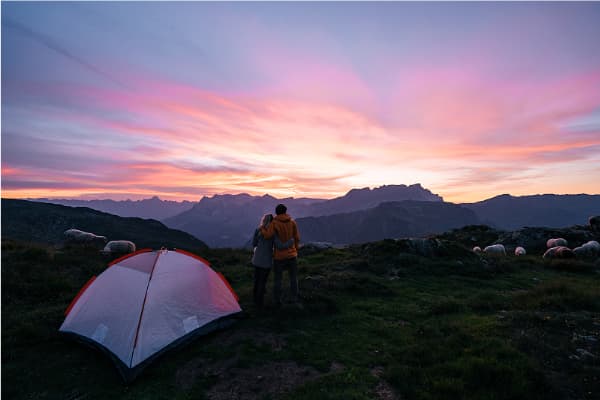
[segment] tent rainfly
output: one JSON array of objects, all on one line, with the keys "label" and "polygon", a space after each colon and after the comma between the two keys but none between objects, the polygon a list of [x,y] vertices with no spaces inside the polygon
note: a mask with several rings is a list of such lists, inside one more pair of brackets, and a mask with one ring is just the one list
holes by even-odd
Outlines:
[{"label": "tent rainfly", "polygon": [[111,357],[126,382],[132,381],[148,363],[168,349],[211,331],[228,325],[233,321],[228,317],[241,311],[237,296],[224,277],[210,268],[209,262],[194,254],[179,250],[159,250],[143,249],[114,261],[98,277],[94,277],[83,287],[65,312],[66,318],[59,331],[98,347]]}]

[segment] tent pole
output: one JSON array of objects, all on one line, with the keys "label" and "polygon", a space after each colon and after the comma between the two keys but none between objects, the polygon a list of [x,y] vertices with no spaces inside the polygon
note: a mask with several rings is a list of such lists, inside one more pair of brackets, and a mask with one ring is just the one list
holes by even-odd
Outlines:
[{"label": "tent pole", "polygon": [[129,367],[132,368],[133,357],[137,344],[139,332],[146,302],[149,287],[153,274],[155,268],[158,260],[163,250],[158,250],[157,255],[154,261],[149,277],[143,302],[142,309],[140,313],[140,317],[137,325],[135,338],[133,347],[130,359]]}]

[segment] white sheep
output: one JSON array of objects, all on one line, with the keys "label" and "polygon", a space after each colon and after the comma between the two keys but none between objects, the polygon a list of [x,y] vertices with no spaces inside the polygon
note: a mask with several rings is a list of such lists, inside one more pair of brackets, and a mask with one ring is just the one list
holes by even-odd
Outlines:
[{"label": "white sheep", "polygon": [[70,243],[87,244],[104,244],[107,242],[107,238],[104,236],[100,236],[93,233],[83,231],[76,229],[69,229],[64,232],[66,242]]},{"label": "white sheep", "polygon": [[482,249],[478,246],[474,246],[472,250],[475,253],[481,253],[482,251]]},{"label": "white sheep", "polygon": [[102,252],[105,254],[126,253],[124,254],[135,252],[136,250],[136,246],[133,242],[125,240],[114,240],[116,241],[111,241],[107,243]]},{"label": "white sheep", "polygon": [[573,251],[577,257],[595,257],[600,254],[600,244],[596,241],[589,241],[584,244],[580,246],[573,249]]},{"label": "white sheep", "polygon": [[504,245],[500,244],[496,244],[485,247],[483,251],[488,254],[493,255],[506,255],[506,251]]},{"label": "white sheep", "polygon": [[543,258],[547,259],[560,258],[558,259],[574,258],[575,254],[572,250],[567,247],[563,246],[556,246],[549,249],[544,253]]},{"label": "white sheep", "polygon": [[519,246],[515,248],[515,256],[519,256],[526,255],[526,251],[523,247]]},{"label": "white sheep", "polygon": [[548,249],[555,247],[559,247],[561,246],[563,247],[567,247],[568,245],[568,243],[566,239],[562,238],[551,238],[550,240],[549,238],[546,244]]}]

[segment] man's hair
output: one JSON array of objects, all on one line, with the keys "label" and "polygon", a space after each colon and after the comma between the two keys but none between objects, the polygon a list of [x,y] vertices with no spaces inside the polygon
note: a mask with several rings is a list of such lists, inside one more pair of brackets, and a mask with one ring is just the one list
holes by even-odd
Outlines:
[{"label": "man's hair", "polygon": [[287,208],[286,206],[282,204],[278,204],[276,207],[275,211],[277,215],[285,214],[287,212]]}]

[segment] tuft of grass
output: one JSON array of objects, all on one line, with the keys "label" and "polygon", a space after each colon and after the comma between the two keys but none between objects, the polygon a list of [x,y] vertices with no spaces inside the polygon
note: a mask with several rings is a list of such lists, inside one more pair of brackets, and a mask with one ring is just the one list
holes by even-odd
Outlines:
[{"label": "tuft of grass", "polygon": [[595,265],[588,260],[572,259],[559,259],[555,260],[546,260],[545,264],[546,268],[553,269],[553,270],[569,272],[582,273],[593,273],[598,270],[598,265]]},{"label": "tuft of grass", "polygon": [[479,292],[470,298],[468,302],[468,306],[472,309],[479,312],[492,312],[500,310],[505,308],[508,306],[508,302],[505,296],[492,292]]},{"label": "tuft of grass", "polygon": [[457,313],[461,312],[465,310],[465,304],[456,300],[452,298],[442,298],[442,299],[433,304],[430,309],[430,313],[433,315],[440,315]]},{"label": "tuft of grass", "polygon": [[406,349],[408,354],[399,357],[400,365],[391,367],[386,375],[389,380],[405,398],[418,399],[463,399],[468,392],[468,398],[477,399],[506,399],[521,398],[542,399],[549,398],[551,387],[543,376],[525,356],[503,341],[471,336],[467,340],[458,332],[454,334],[448,333],[434,341],[428,340],[429,349],[426,353],[423,348],[415,347]]},{"label": "tuft of grass", "polygon": [[573,310],[577,310],[600,311],[600,286],[590,287],[578,284],[571,280],[554,280],[549,282],[545,282],[523,293],[520,293],[513,298],[513,306],[518,309],[549,309],[566,311]]}]

